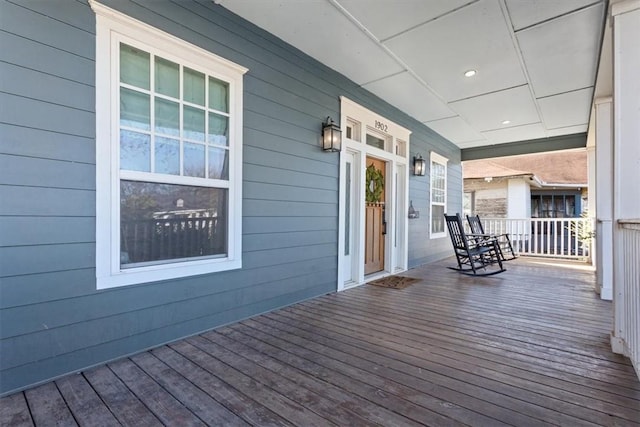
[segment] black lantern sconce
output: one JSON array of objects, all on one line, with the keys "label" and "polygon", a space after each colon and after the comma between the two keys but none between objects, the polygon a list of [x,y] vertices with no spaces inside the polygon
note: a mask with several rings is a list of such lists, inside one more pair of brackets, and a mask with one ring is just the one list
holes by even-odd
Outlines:
[{"label": "black lantern sconce", "polygon": [[423,157],[419,154],[413,158],[414,174],[414,175],[419,176],[424,176],[426,172],[426,160],[422,158]]},{"label": "black lantern sconce", "polygon": [[341,144],[342,140],[341,135],[341,130],[333,121],[330,117],[327,117],[322,129],[322,147],[324,151],[329,151],[333,152],[337,151],[341,151]]}]

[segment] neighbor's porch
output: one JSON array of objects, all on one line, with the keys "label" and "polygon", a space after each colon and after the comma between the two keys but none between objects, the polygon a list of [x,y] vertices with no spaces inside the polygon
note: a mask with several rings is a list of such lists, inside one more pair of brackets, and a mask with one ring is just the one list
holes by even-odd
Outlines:
[{"label": "neighbor's porch", "polygon": [[594,273],[583,264],[521,258],[507,264],[508,272],[492,277],[474,278],[444,268],[454,262],[447,260],[408,271],[408,275],[423,279],[403,290],[364,286],[304,302],[49,383],[0,400],[0,425],[61,424],[102,425],[191,425],[204,424],[233,425],[438,425],[632,425],[640,422],[640,382],[628,360],[611,352],[608,338],[612,327],[611,302],[601,301],[594,292]]}]

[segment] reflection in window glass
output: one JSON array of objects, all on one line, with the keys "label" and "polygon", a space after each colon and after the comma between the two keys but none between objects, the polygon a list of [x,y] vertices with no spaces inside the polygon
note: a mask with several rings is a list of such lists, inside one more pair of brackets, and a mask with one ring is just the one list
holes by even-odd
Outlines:
[{"label": "reflection in window glass", "polygon": [[[119,183],[121,192],[120,216],[122,267],[130,267],[195,257],[225,255],[227,250],[227,208],[228,188],[213,188],[214,180],[229,181],[229,162],[230,158],[229,127],[231,120],[229,113],[230,84],[189,68],[125,44],[120,44],[119,93],[120,118],[119,146],[121,178]],[[130,171],[148,173],[148,179],[142,174],[126,174]],[[227,182],[222,187],[232,186]]]},{"label": "reflection in window glass", "polygon": [[145,134],[124,130],[120,130],[120,169],[125,170],[148,172],[150,171],[150,149],[151,145],[150,136]]},{"label": "reflection in window glass", "polygon": [[180,129],[179,128],[180,119],[179,104],[176,102],[169,101],[156,97],[155,102],[155,131],[166,135],[179,136]]},{"label": "reflection in window glass", "polygon": [[180,98],[179,89],[179,65],[160,57],[155,57],[155,88],[156,92],[175,98]]},{"label": "reflection in window glass", "polygon": [[205,178],[205,146],[200,144],[184,143],[184,175],[187,176],[198,177]]},{"label": "reflection in window glass", "polygon": [[176,175],[180,175],[180,144],[179,140],[159,137],[156,137],[155,150],[155,172],[160,173]]},{"label": "reflection in window glass", "polygon": [[124,88],[121,88],[120,93],[120,126],[135,128],[143,130],[150,130],[150,100],[149,95]]},{"label": "reflection in window glass", "polygon": [[384,150],[385,146],[385,140],[382,138],[377,137],[369,134],[367,134],[366,137],[366,144]]},{"label": "reflection in window glass", "polygon": [[144,89],[148,90],[150,87],[150,54],[128,45],[120,43],[120,82]]},{"label": "reflection in window glass", "polygon": [[229,168],[228,163],[229,161],[228,156],[229,152],[225,149],[209,147],[209,160],[208,178],[213,179],[229,180]]},{"label": "reflection in window glass", "polygon": [[184,260],[185,258],[223,256],[227,254],[227,189],[154,183],[122,180],[120,184],[120,199],[121,219],[120,225],[121,243],[121,266],[124,268],[166,260]]},{"label": "reflection in window glass", "polygon": [[209,108],[224,112],[228,112],[228,101],[229,87],[228,83],[219,80],[209,76]]},{"label": "reflection in window glass", "polygon": [[204,110],[199,109],[187,106],[184,106],[183,116],[184,124],[184,138],[200,141],[205,141],[205,115]]},{"label": "reflection in window glass", "polygon": [[213,144],[220,145],[228,146],[228,130],[229,118],[213,113],[209,113],[209,121],[208,142]]},{"label": "reflection in window glass", "polygon": [[447,159],[437,154],[432,152],[430,166],[430,190],[431,219],[430,224],[431,236],[441,237],[445,235],[445,224],[444,215],[446,211],[446,200],[447,184],[446,180],[447,168]]},{"label": "reflection in window glass", "polygon": [[183,79],[184,99],[185,101],[199,105],[204,106],[205,98],[205,78],[204,74],[186,67],[184,67]]}]

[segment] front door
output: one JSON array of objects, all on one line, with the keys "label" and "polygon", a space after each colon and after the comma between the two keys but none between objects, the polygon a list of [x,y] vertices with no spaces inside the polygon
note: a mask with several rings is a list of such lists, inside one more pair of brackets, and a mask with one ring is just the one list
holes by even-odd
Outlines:
[{"label": "front door", "polygon": [[386,169],[386,165],[385,161],[367,157],[366,163],[365,194],[365,258],[364,263],[365,275],[384,270],[386,223],[385,197]]}]

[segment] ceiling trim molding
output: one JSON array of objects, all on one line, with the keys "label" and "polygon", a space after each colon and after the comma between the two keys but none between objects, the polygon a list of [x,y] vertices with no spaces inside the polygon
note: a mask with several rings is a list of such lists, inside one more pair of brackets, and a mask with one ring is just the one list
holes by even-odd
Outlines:
[{"label": "ceiling trim molding", "polygon": [[461,160],[465,161],[525,154],[580,148],[586,147],[587,143],[587,132],[582,133],[529,140],[487,146],[466,148],[461,150]]},{"label": "ceiling trim molding", "polygon": [[615,16],[635,10],[640,8],[640,0],[627,0],[617,3],[616,3],[611,6],[611,12],[612,16]]}]

